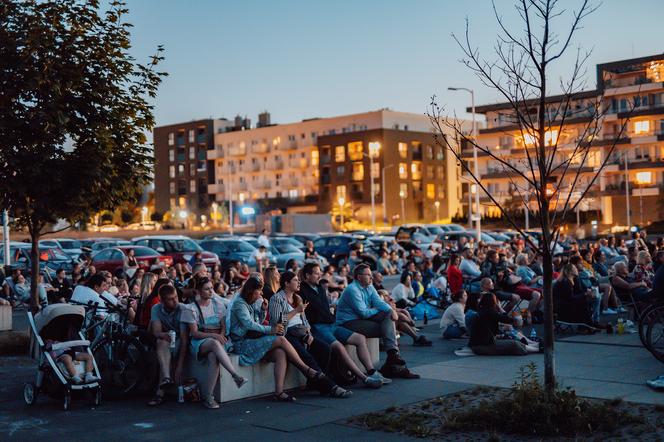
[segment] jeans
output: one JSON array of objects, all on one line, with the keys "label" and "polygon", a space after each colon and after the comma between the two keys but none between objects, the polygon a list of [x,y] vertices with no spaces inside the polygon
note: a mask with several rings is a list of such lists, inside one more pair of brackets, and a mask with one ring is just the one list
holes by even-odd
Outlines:
[{"label": "jeans", "polygon": [[457,324],[452,324],[448,326],[447,327],[443,333],[443,338],[446,339],[455,339],[460,338],[464,335],[465,331],[465,329],[461,327]]},{"label": "jeans", "polygon": [[361,334],[369,338],[376,337],[384,339],[384,345],[386,350],[398,350],[398,345],[396,335],[395,323],[391,318],[390,313],[384,312],[380,312],[375,315],[367,319],[357,319],[345,322],[342,326],[348,329]]},{"label": "jeans", "polygon": [[592,320],[594,323],[598,323],[600,319],[602,297],[597,287],[592,287],[593,297],[590,301],[590,306],[591,310]]}]

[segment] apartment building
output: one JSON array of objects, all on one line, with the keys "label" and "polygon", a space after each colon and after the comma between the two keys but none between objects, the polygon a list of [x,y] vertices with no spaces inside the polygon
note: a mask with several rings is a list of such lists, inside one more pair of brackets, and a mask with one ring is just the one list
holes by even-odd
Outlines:
[{"label": "apartment building", "polygon": [[215,170],[212,163],[209,164],[208,152],[214,149],[214,133],[234,128],[236,123],[223,119],[205,119],[157,127],[153,130],[155,164],[154,171],[155,197],[155,210],[163,214],[170,211],[185,210],[190,213],[199,215],[207,213],[210,204],[213,200],[208,196],[208,183],[215,183]]},{"label": "apartment building", "polygon": [[[421,176],[423,168],[425,145],[432,145],[430,121],[426,116],[383,109],[377,111],[327,118],[314,118],[295,123],[274,125],[264,124],[257,128],[249,130],[217,133],[214,140],[215,148],[207,151],[207,159],[214,162],[214,183],[208,184],[208,193],[219,202],[231,199],[235,202],[255,204],[262,213],[274,210],[291,213],[326,212],[331,208],[333,178],[323,180],[321,173],[328,174],[328,146],[361,142],[362,149],[366,149],[370,138],[391,147],[384,152],[398,151],[398,142],[406,143],[408,151],[414,142],[418,143],[421,158],[414,160]],[[354,187],[358,202],[365,202],[369,197],[368,174],[355,181],[366,181],[364,188]],[[351,167],[359,167],[346,162],[352,161],[350,152],[343,164],[349,168],[347,177],[351,178]],[[418,192],[426,192],[426,186],[422,180],[417,180]],[[447,197],[449,192],[442,188],[434,194]],[[412,157],[408,157],[407,167],[412,167]],[[398,141],[394,137],[396,132],[403,135]],[[456,174],[449,179],[456,185]],[[381,152],[380,164],[386,164]],[[356,171],[355,178],[359,177],[363,172]],[[366,213],[360,212],[360,216],[366,219]],[[397,174],[396,167],[389,172]],[[446,171],[442,169],[440,181]],[[321,189],[325,192],[320,200]],[[447,209],[438,209],[445,214]],[[390,208],[395,203],[391,199]]]},{"label": "apartment building", "polygon": [[[587,196],[580,205],[580,212],[593,212],[604,225],[627,225],[626,205],[630,204],[631,224],[644,224],[664,218],[664,206],[661,202],[664,189],[664,54],[597,65],[597,89],[575,94],[565,117],[562,134],[554,123],[545,135],[547,145],[559,143],[554,164],[569,159],[578,140],[590,143],[589,154],[580,172],[580,182],[572,183],[573,173],[568,172],[566,181],[561,184],[561,199],[570,195],[572,204],[580,198],[581,191],[597,172],[606,159],[607,163]],[[486,127],[479,130],[478,143],[490,149],[510,164],[524,169],[526,159],[526,149],[535,144],[530,135],[521,133],[512,109],[507,102],[476,107],[476,112],[486,115]],[[505,169],[488,155],[479,153],[478,161],[479,173],[488,192],[503,206],[518,205],[515,186],[527,192],[524,182],[515,181]],[[586,127],[591,121],[596,106],[601,106],[604,115],[599,134],[589,139]],[[547,117],[549,121],[559,122],[563,116],[559,109],[563,96],[548,97]],[[489,216],[499,216],[500,212],[486,194],[480,194],[481,214]],[[469,185],[463,185],[462,205],[466,214],[467,205]],[[463,149],[462,156],[472,167],[473,155],[472,149]],[[570,172],[575,172],[581,165],[581,158],[572,158]],[[609,155],[614,139],[620,135],[614,151]],[[528,110],[536,120],[536,107]],[[620,134],[621,129],[626,122],[626,130]]]}]

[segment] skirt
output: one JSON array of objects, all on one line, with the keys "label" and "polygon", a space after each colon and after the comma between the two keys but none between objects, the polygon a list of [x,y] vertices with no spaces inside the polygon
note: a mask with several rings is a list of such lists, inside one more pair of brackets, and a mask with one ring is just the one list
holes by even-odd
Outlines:
[{"label": "skirt", "polygon": [[271,348],[277,336],[271,335],[267,335],[254,339],[242,339],[233,341],[233,353],[240,355],[240,365],[245,366],[253,365],[259,362]]},{"label": "skirt", "polygon": [[[196,359],[200,363],[206,363],[207,359],[205,356],[200,354],[200,348],[202,344],[208,340],[213,340],[213,338],[205,338],[201,339],[191,339],[190,344],[190,349],[191,353]],[[224,346],[224,349],[228,352],[232,350],[232,345],[229,339]]]}]

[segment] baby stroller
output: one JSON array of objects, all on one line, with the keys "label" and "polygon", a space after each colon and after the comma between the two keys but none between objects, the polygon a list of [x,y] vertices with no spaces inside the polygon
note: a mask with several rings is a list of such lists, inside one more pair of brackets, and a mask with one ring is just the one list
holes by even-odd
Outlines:
[{"label": "baby stroller", "polygon": [[[101,390],[99,381],[77,384],[73,383],[64,365],[53,358],[50,351],[56,351],[67,348],[77,347],[91,355],[90,342],[86,340],[80,331],[85,317],[85,310],[83,306],[58,303],[47,306],[33,317],[31,312],[27,313],[29,323],[38,346],[38,370],[35,382],[26,383],[24,387],[24,399],[27,405],[35,404],[39,392],[43,392],[54,398],[60,398],[64,396],[64,409],[69,410],[71,403],[72,393],[76,391],[88,391],[92,393],[94,405],[99,405],[101,400]],[[73,361],[80,377],[85,369],[83,363]],[[100,378],[98,368],[93,356],[92,360],[95,377]],[[46,345],[47,340],[58,341],[51,345]]]}]

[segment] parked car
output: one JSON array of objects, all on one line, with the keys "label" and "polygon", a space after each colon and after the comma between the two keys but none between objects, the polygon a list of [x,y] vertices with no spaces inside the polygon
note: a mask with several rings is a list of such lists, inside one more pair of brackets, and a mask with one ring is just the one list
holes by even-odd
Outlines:
[{"label": "parked car", "polygon": [[340,262],[346,260],[350,253],[351,249],[359,249],[361,258],[375,270],[377,259],[373,254],[364,252],[361,240],[351,235],[328,235],[322,236],[314,242],[314,247],[318,254],[326,258],[333,266],[338,266]]},{"label": "parked car", "polygon": [[303,233],[295,233],[293,234],[289,234],[288,236],[297,240],[303,244],[307,244],[305,242],[309,240],[314,241],[320,237],[321,236],[317,234]]},{"label": "parked car", "polygon": [[[256,249],[250,242],[244,239],[229,237],[223,237],[223,238],[203,240],[198,243],[205,250],[217,255],[222,266],[226,266],[230,263],[236,260],[246,264],[251,267],[256,267],[256,262],[252,255]],[[276,262],[272,256],[268,252],[268,258],[270,262]]]},{"label": "parked car", "polygon": [[39,243],[40,246],[48,247],[52,247],[59,248],[74,259],[79,259],[83,252],[82,247],[82,243],[78,240],[62,238],[58,238],[56,239],[50,239],[40,240]]},{"label": "parked car", "polygon": [[273,245],[280,245],[289,244],[300,250],[304,252],[306,247],[304,243],[293,238],[289,237],[272,237],[269,242]]},{"label": "parked car", "polygon": [[397,241],[408,240],[412,240],[416,242],[423,242],[428,243],[432,242],[437,239],[438,235],[429,231],[424,225],[417,225],[412,224],[408,225],[403,225],[398,228],[395,236]]},{"label": "parked car", "polygon": [[[304,264],[304,252],[292,245],[286,242],[276,245],[272,240],[276,238],[271,239],[270,249],[267,251],[269,260],[275,264],[281,271],[285,270],[287,262],[291,259],[295,259],[301,268]],[[257,239],[252,237],[241,237],[241,240],[251,244],[254,248],[258,248],[259,246]]]},{"label": "parked car", "polygon": [[449,224],[442,224],[438,226],[444,231],[447,232],[461,232],[466,231],[464,227],[458,224],[451,223]]},{"label": "parked car", "polygon": [[196,252],[201,252],[203,263],[208,267],[219,264],[220,262],[216,254],[206,251],[192,239],[185,236],[177,235],[161,235],[159,236],[146,236],[133,238],[132,242],[137,245],[149,247],[164,255],[170,256],[173,260],[174,264],[181,263],[188,263]]},{"label": "parked car", "polygon": [[131,241],[123,240],[106,240],[104,241],[98,241],[93,243],[91,247],[91,252],[95,252],[109,248],[114,247],[132,245]]},{"label": "parked car", "polygon": [[[39,249],[40,272],[45,273],[50,277],[54,277],[57,270],[61,268],[65,270],[66,273],[70,274],[73,268],[74,260],[68,255],[58,248],[41,246]],[[31,262],[31,244],[22,242],[10,242],[10,255],[11,267],[20,269],[24,275],[29,276],[32,271]],[[4,248],[0,248],[0,260],[4,261]]]},{"label": "parked car", "polygon": [[173,261],[171,257],[162,255],[152,248],[141,246],[129,245],[131,246],[121,246],[104,249],[97,252],[92,255],[92,263],[98,271],[103,270],[109,271],[115,276],[120,277],[123,273],[124,260],[129,250],[133,250],[135,255],[138,266],[146,271],[161,267],[167,267],[172,265]]},{"label": "parked car", "polygon": [[161,224],[157,222],[153,221],[144,221],[146,222],[133,223],[126,226],[126,230],[143,230],[150,231],[161,230]]}]

